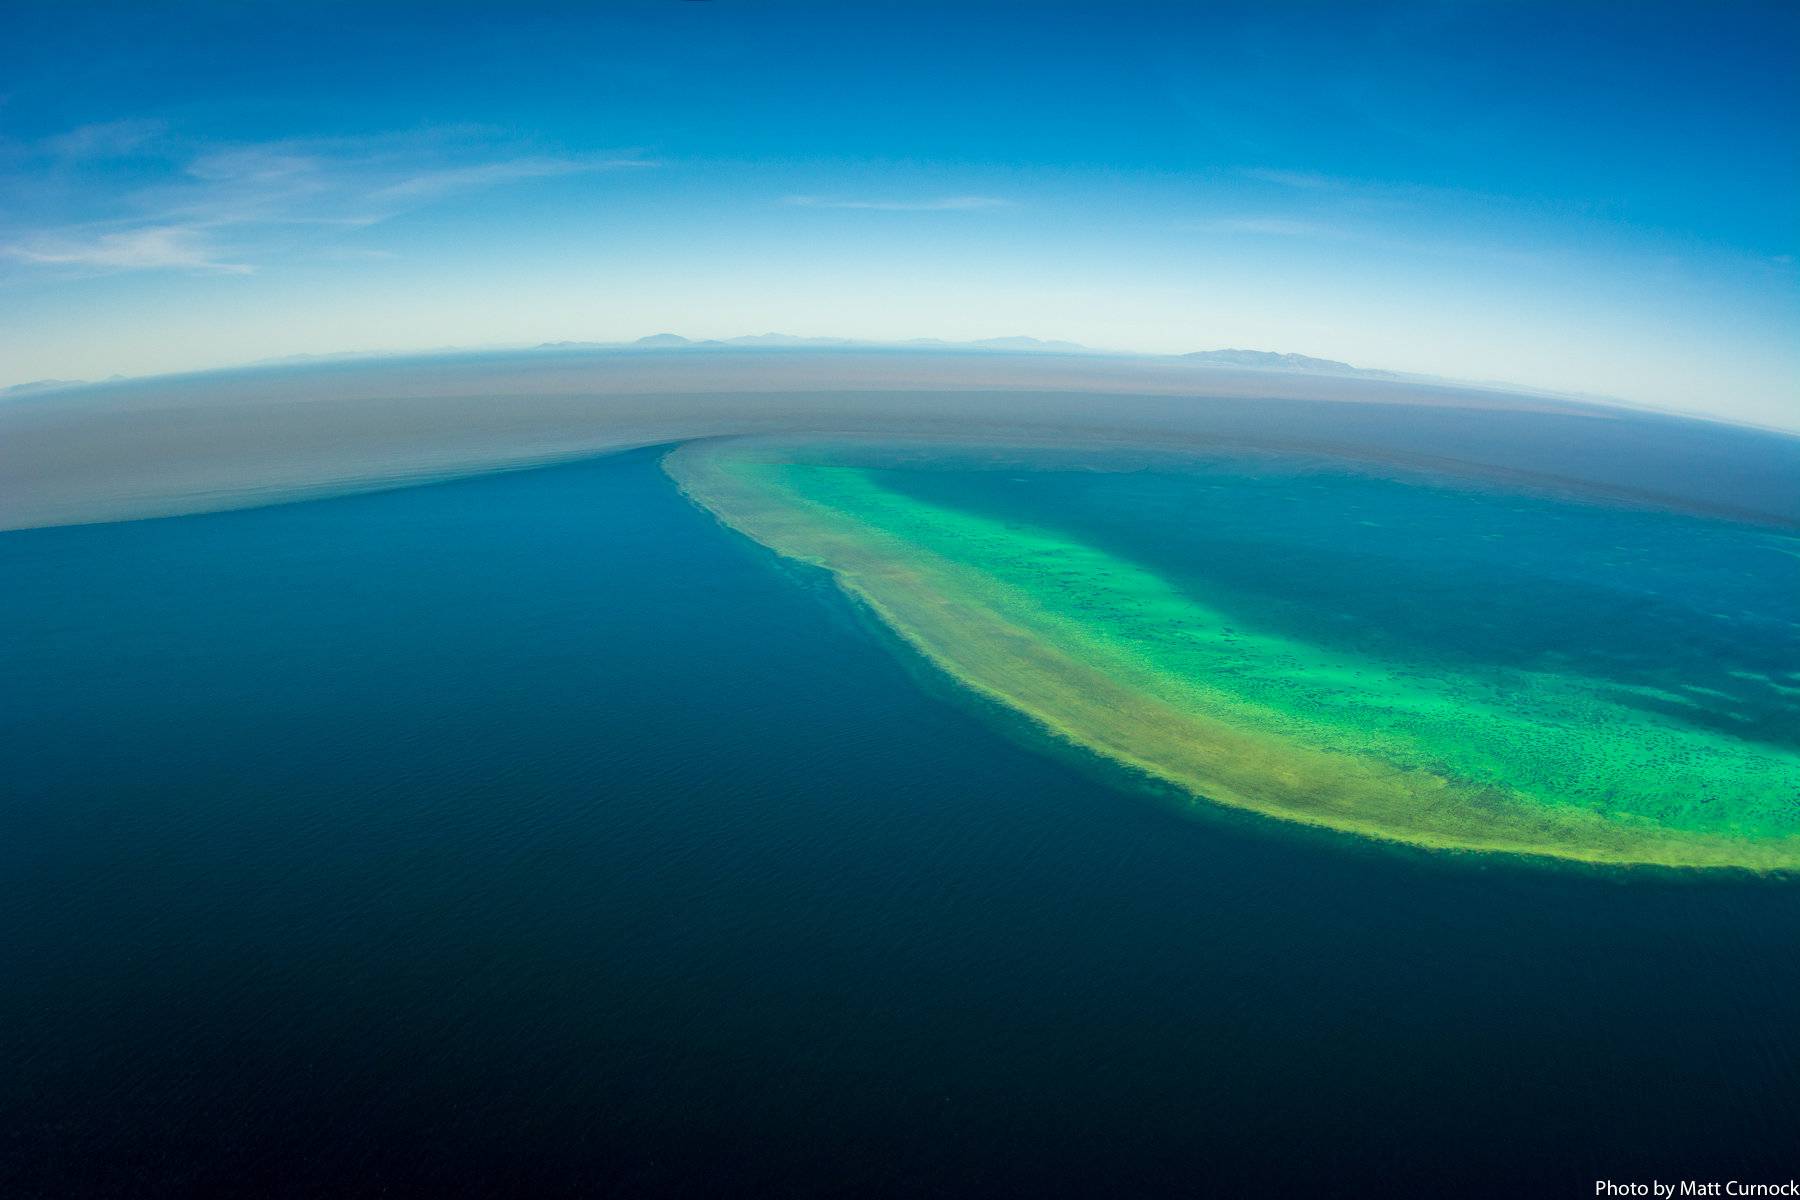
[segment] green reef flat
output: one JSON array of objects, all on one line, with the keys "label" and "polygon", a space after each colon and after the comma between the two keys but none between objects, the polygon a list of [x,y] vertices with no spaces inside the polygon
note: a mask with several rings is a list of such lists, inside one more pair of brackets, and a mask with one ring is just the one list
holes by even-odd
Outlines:
[{"label": "green reef flat", "polygon": [[[1676,682],[1648,670],[1575,662],[1431,649],[1460,619],[1457,603],[1430,606],[1437,630],[1408,631],[1417,586],[1382,619],[1378,597],[1351,627],[1395,626],[1389,639],[1299,634],[1280,597],[1209,588],[1206,556],[1188,547],[1178,570],[1151,548],[1135,555],[1058,507],[983,499],[1005,481],[1063,478],[972,466],[910,470],[905,457],[850,445],[727,442],[689,443],[663,463],[684,492],[734,528],[785,556],[823,567],[930,661],[965,686],[1027,716],[1054,735],[1211,802],[1318,827],[1432,849],[1532,855],[1595,863],[1783,871],[1800,867],[1800,754],[1792,721],[1800,679],[1786,655],[1794,630],[1791,611],[1734,613],[1728,630],[1775,630],[1783,640],[1776,661],[1745,670],[1698,640],[1696,654],[1730,668],[1729,688]],[[1506,555],[1614,555],[1595,568],[1597,578],[1633,577],[1631,538],[1694,545],[1698,556],[1760,552],[1771,565],[1790,561],[1795,543],[1785,535],[1666,514],[1630,514],[1626,532],[1600,524],[1580,553],[1553,541],[1583,527],[1579,502],[1496,498],[1481,503],[1553,544],[1514,535]],[[1362,512],[1372,494],[1422,529],[1459,494],[1438,484],[1341,482],[1302,475],[1269,480],[1241,472],[1176,478],[1183,527],[1206,525],[1208,496],[1261,491],[1286,503],[1270,512]],[[1587,602],[1576,582],[1560,597],[1527,579],[1538,616],[1464,605],[1467,641],[1531,637],[1530,622]],[[1133,473],[1088,470],[1073,477],[1083,497],[1126,486]],[[1570,643],[1631,637],[1603,616]],[[1332,593],[1331,571],[1355,573],[1340,562],[1320,566],[1319,595]],[[1735,561],[1701,564],[1723,578],[1749,575]],[[1633,644],[1611,652],[1629,666],[1645,653]]]}]

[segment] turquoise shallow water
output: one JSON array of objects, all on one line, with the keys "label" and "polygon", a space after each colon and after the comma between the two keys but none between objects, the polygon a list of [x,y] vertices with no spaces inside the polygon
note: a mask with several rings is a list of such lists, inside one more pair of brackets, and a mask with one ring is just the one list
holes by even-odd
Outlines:
[{"label": "turquoise shallow water", "polygon": [[[1791,840],[1800,830],[1800,540],[1792,531],[1592,497],[1556,496],[1444,475],[1377,475],[1342,461],[1244,455],[1171,461],[1127,456],[924,453],[911,465],[793,472],[797,489],[842,487],[948,554],[958,554],[955,529],[968,528],[968,551],[1078,624],[1183,678],[1258,707],[1263,723],[1340,748],[1521,792],[1539,803],[1652,818],[1667,827]],[[871,450],[875,462],[907,453]]]},{"label": "turquoise shallow water", "polygon": [[744,1190],[1140,1194],[1147,1190],[1381,1184],[1471,1193],[1531,1186],[1588,1195],[1595,1177],[1788,1178],[1799,1109],[1800,891],[1778,882],[1439,861],[1223,814],[1187,819],[932,680],[815,572],[783,564],[684,502],[645,455],[241,513],[0,535],[0,747],[7,765],[0,858],[0,1190],[9,1195],[365,1194],[717,1193],[721,1177]]},{"label": "turquoise shallow water", "polygon": [[1575,674],[1612,683],[1633,705],[1735,736],[1790,747],[1800,743],[1800,532],[1639,506],[1505,490],[1447,476],[1387,477],[1324,459],[1241,456],[1205,458],[1185,465],[1100,471],[1025,459],[960,470],[937,465],[878,473],[881,484],[935,504],[1066,533],[1154,571],[1200,602],[1254,627],[1333,650],[1474,672],[1496,668]]}]

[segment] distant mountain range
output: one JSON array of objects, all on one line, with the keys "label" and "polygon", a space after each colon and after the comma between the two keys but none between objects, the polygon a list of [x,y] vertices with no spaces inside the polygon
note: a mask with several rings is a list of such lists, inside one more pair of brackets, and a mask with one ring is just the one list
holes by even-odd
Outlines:
[{"label": "distant mountain range", "polygon": [[[628,342],[578,341],[543,342],[531,349],[548,351],[710,348],[879,348],[976,350],[1162,358],[1230,368],[1325,374],[1417,382],[1446,383],[1463,382],[1416,374],[1362,368],[1340,361],[1299,354],[1230,348],[1163,356],[1147,356],[1099,350],[1069,341],[1020,336],[995,337],[965,341],[921,337],[897,343],[838,337],[800,336],[772,332],[721,339],[693,339],[665,331]],[[335,354],[301,354],[261,360],[252,366],[291,365],[394,356],[370,351]],[[47,379],[0,388],[0,396],[10,397],[85,385],[88,381]],[[1516,385],[1481,384],[1526,391]],[[441,347],[440,352],[458,352],[458,347]],[[108,382],[125,378],[115,375]]]},{"label": "distant mountain range", "polygon": [[1201,361],[1233,366],[1271,369],[1346,372],[1360,370],[1341,361],[1318,358],[1300,354],[1236,349],[1230,349],[1193,352],[1181,355],[1184,359]]},{"label": "distant mountain range", "polygon": [[951,342],[933,338],[911,339],[901,344],[910,346],[945,347],[974,347],[987,349],[1032,350],[1066,353],[1097,353],[1090,348],[1073,342],[1058,340],[1044,340],[1026,336],[1012,336],[982,339],[966,342]]},{"label": "distant mountain range", "polygon": [[[773,332],[725,339],[690,339],[674,333],[657,333],[629,343],[569,342],[544,343],[537,349],[632,348],[669,349],[688,347],[888,347],[997,350],[1034,352],[1108,354],[1074,342],[1022,336],[995,337],[968,341],[952,341],[936,338],[918,338],[896,343],[833,337],[804,337]],[[1229,348],[1169,356],[1198,363],[1259,370],[1293,371],[1393,379],[1422,379],[1426,377],[1356,367],[1344,362],[1299,354]]]},{"label": "distant mountain range", "polygon": [[0,390],[0,394],[13,395],[53,390],[81,385],[87,381],[55,379],[44,379],[12,385]]},{"label": "distant mountain range", "polygon": [[991,338],[960,342],[934,338],[919,338],[896,343],[838,337],[800,336],[771,332],[723,339],[692,339],[673,333],[660,333],[639,338],[629,343],[574,341],[543,343],[534,348],[558,350],[619,347],[664,348],[732,346],[739,347],[812,347],[889,346],[994,349],[1094,353],[1090,348],[1072,342],[1020,336]]},{"label": "distant mountain range", "polygon": [[[43,379],[20,383],[0,388],[0,396],[19,396],[85,386],[94,381],[86,380]],[[125,375],[114,374],[102,382],[115,382],[127,379]]]},{"label": "distant mountain range", "polygon": [[[642,337],[630,343],[567,341],[540,344],[539,349],[615,348],[625,346],[646,348],[723,347],[769,347],[899,346],[920,348],[981,349],[1067,353],[1106,353],[1071,341],[1042,339],[1026,336],[1009,336],[957,341],[935,338],[916,338],[894,343],[838,337],[798,336],[774,332],[721,339],[692,339],[668,332]],[[1236,349],[1191,352],[1174,357],[1220,365],[1262,369],[1314,371],[1320,372],[1389,374],[1385,372],[1369,372],[1343,362],[1298,354]]]}]

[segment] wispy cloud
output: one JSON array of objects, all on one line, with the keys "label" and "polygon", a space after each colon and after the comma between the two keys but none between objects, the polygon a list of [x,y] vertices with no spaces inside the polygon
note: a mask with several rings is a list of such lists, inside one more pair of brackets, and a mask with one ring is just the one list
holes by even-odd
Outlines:
[{"label": "wispy cloud", "polygon": [[1335,238],[1345,236],[1345,232],[1338,227],[1316,221],[1278,216],[1243,216],[1202,221],[1193,226],[1197,231],[1220,234],[1236,234],[1304,238]]},{"label": "wispy cloud", "polygon": [[[459,194],[542,179],[658,165],[650,159],[628,155],[528,155],[483,130],[441,129],[363,137],[197,145],[173,138],[161,122],[134,119],[80,127],[41,143],[21,182],[54,178],[66,194],[39,208],[46,213],[78,212],[86,219],[0,222],[0,257],[40,267],[95,271],[174,270],[245,273],[271,250],[324,236],[303,230],[353,232]],[[161,158],[147,169],[134,165],[125,188],[100,160],[154,149]]]},{"label": "wispy cloud", "polygon": [[167,124],[161,120],[145,118],[132,118],[108,122],[84,125],[44,140],[44,148],[53,156],[66,161],[120,156],[140,150],[166,132]]},{"label": "wispy cloud", "polygon": [[1285,187],[1312,191],[1334,189],[1342,186],[1342,182],[1332,177],[1311,172],[1266,168],[1245,168],[1240,173],[1248,178]]},{"label": "wispy cloud", "polygon": [[239,274],[248,273],[252,268],[246,264],[221,261],[199,231],[185,226],[162,226],[92,234],[87,236],[45,235],[0,247],[0,252],[20,261],[45,265],[86,267],[119,270],[162,269],[173,268]]},{"label": "wispy cloud", "polygon": [[1445,259],[1541,266],[1547,259],[1543,252],[1476,239],[1423,231],[1416,232],[1387,224],[1359,221],[1354,217],[1335,212],[1329,220],[1281,214],[1250,214],[1199,220],[1179,225],[1183,231],[1227,237],[1285,238],[1313,242],[1317,250],[1351,248],[1422,259]]},{"label": "wispy cloud", "polygon": [[376,200],[410,200],[434,198],[455,192],[512,182],[618,169],[639,169],[661,165],[654,160],[631,158],[561,158],[527,157],[468,166],[426,171],[378,190],[371,195]]},{"label": "wispy cloud", "polygon": [[978,195],[965,195],[911,200],[867,199],[851,199],[806,195],[792,195],[785,198],[784,203],[794,206],[814,208],[914,212],[966,211],[1012,207],[1013,201],[1003,198]]}]

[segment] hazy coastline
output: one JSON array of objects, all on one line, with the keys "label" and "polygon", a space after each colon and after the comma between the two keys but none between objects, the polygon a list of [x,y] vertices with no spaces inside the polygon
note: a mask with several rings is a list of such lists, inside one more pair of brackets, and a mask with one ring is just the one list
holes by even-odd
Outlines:
[{"label": "hazy coastline", "polygon": [[[524,466],[694,437],[774,433],[946,433],[1005,430],[1024,436],[1304,440],[1366,450],[1405,448],[1507,470],[1544,470],[1544,447],[1515,446],[1482,430],[1530,417],[1556,425],[1556,443],[1605,479],[1611,461],[1642,458],[1643,430],[1679,422],[1689,435],[1682,457],[1660,473],[1677,499],[1784,520],[1800,519],[1800,482],[1784,498],[1781,477],[1800,478],[1800,441],[1725,425],[1479,388],[1104,355],[809,347],[705,350],[554,350],[304,363],[60,388],[0,401],[0,529],[103,522],[241,507]],[[1711,446],[1735,464],[1730,476],[1705,469]]]}]

